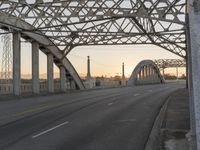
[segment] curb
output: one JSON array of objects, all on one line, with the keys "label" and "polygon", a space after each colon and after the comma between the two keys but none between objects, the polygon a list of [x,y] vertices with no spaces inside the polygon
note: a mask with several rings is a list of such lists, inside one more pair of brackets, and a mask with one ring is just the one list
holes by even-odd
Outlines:
[{"label": "curb", "polygon": [[145,146],[144,150],[159,150],[161,146],[161,144],[160,144],[162,139],[159,137],[161,137],[160,134],[160,130],[164,121],[164,120],[166,113],[167,108],[170,100],[170,96],[169,96],[162,107],[155,120],[151,131]]}]

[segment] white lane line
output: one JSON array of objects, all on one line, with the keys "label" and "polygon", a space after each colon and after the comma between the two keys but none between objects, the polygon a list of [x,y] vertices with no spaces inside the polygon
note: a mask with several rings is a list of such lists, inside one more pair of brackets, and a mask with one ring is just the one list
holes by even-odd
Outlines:
[{"label": "white lane line", "polygon": [[149,90],[149,92],[153,92],[153,90]]},{"label": "white lane line", "polygon": [[129,119],[125,120],[117,120],[117,122],[134,122],[138,120],[135,119]]},{"label": "white lane line", "polygon": [[115,104],[112,102],[107,104],[109,105],[108,106]]},{"label": "white lane line", "polygon": [[134,96],[139,96],[140,94],[141,93],[138,93],[134,94]]},{"label": "white lane line", "polygon": [[58,125],[51,128],[40,133],[33,136],[32,137],[32,138],[36,138],[49,132],[56,129],[69,123],[67,120],[66,122],[64,122]]}]

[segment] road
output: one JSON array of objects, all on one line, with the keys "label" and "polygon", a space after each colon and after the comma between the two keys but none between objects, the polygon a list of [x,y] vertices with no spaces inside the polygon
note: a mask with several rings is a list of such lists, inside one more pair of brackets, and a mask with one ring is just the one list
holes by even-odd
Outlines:
[{"label": "road", "polygon": [[0,130],[0,150],[143,150],[146,142],[150,133],[155,119],[167,97],[174,91],[179,88],[183,87],[183,84],[178,84],[174,83],[172,84],[143,86],[120,88],[87,91],[70,94],[64,94],[52,96],[41,97],[40,99],[46,99],[43,101],[36,98],[32,100],[21,100],[17,103],[16,101],[0,102],[1,107],[5,109],[0,110],[9,112],[6,116],[2,116]]}]

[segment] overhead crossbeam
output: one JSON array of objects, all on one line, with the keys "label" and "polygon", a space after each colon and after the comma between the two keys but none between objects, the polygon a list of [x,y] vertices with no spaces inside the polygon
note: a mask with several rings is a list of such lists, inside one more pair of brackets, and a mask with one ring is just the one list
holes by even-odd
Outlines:
[{"label": "overhead crossbeam", "polygon": [[[9,16],[14,16],[32,25],[35,28],[28,30],[28,32],[41,33],[52,41],[59,49],[63,51],[63,56],[66,56],[70,51],[69,47],[75,48],[73,47],[84,45],[100,45],[133,44],[154,44],[163,48],[182,57],[186,56],[185,49],[186,49],[185,42],[185,0],[167,0],[163,1],[157,0],[85,0],[65,0],[61,1],[43,0],[32,1],[20,0],[0,1],[0,12],[4,12]],[[2,24],[5,22],[0,22]]]},{"label": "overhead crossbeam", "polygon": [[186,61],[183,59],[155,59],[157,60],[153,60],[153,61],[157,66],[159,69],[172,68],[177,67],[175,68],[180,67],[186,67]]}]

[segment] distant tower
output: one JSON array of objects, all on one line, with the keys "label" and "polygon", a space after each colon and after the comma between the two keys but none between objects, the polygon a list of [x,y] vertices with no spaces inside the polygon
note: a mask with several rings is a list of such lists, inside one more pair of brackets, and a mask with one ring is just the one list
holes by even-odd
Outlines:
[{"label": "distant tower", "polygon": [[124,63],[122,63],[122,79],[125,79],[125,74],[124,67]]},{"label": "distant tower", "polygon": [[2,57],[1,68],[1,72],[0,76],[2,80],[3,78],[3,81],[8,82],[12,77],[12,55],[11,40],[12,36],[11,38],[11,34],[4,34],[3,36],[2,34],[1,40],[3,43],[3,52]]},{"label": "distant tower", "polygon": [[90,67],[90,56],[87,56],[87,79],[90,79],[91,78]]}]

